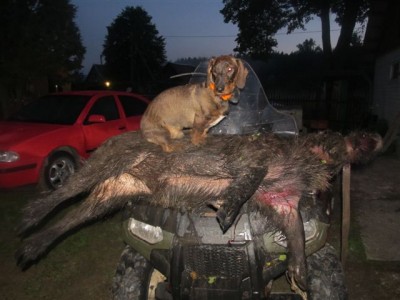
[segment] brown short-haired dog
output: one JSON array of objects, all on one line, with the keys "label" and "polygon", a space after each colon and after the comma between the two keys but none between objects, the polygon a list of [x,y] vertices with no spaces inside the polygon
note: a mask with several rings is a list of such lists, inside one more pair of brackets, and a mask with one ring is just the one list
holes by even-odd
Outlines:
[{"label": "brown short-haired dog", "polygon": [[141,130],[145,139],[150,142],[160,145],[165,152],[170,152],[175,149],[170,140],[183,138],[183,129],[192,129],[192,143],[196,145],[203,143],[209,129],[223,119],[229,108],[229,101],[233,96],[237,88],[242,89],[245,85],[248,70],[244,66],[242,60],[229,56],[225,55],[210,59],[207,70],[207,78],[205,82],[174,87],[166,90],[159,94],[150,104],[144,114],[141,121]]}]

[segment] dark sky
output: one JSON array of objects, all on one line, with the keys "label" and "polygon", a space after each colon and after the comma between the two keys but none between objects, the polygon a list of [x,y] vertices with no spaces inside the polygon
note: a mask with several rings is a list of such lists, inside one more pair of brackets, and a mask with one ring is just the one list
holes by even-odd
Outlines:
[{"label": "dark sky", "polygon": [[[99,63],[107,28],[126,6],[141,6],[150,15],[160,34],[165,38],[167,59],[173,61],[179,58],[190,57],[206,57],[224,54],[232,54],[235,46],[235,39],[238,31],[236,25],[223,23],[223,15],[219,12],[223,7],[222,0],[142,0],[138,1],[128,0],[70,0],[78,8],[75,21],[81,32],[83,43],[86,48],[83,73],[87,73],[92,64]],[[276,50],[289,53],[296,50],[296,45],[301,43],[308,38],[313,38],[319,45],[321,38],[319,19],[317,19],[307,27],[308,33],[300,32],[287,36],[284,31],[276,36],[279,44]],[[337,32],[333,30],[331,39],[335,39]],[[330,28],[337,28],[336,24]]]}]

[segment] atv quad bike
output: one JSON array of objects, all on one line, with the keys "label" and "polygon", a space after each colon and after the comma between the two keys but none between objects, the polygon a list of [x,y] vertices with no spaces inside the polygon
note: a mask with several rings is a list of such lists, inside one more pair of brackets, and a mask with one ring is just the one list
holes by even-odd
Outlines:
[{"label": "atv quad bike", "polygon": [[[258,222],[265,222],[265,218],[249,208],[247,204],[243,205],[236,223],[223,234],[216,218],[215,210],[205,207],[203,211],[196,214],[146,205],[129,205],[125,211],[126,219],[123,224],[125,240],[127,245],[121,256],[114,279],[113,288],[114,299],[303,299],[346,299],[343,270],[333,247],[326,244],[327,232],[329,226],[328,205],[318,198],[320,194],[315,191],[304,191],[299,207],[304,226],[308,272],[307,282],[308,288],[307,294],[298,289],[293,293],[284,281],[287,268],[287,253],[285,236],[270,223],[270,230],[259,230]],[[230,107],[229,115],[217,125],[210,130],[210,134],[241,134],[262,131],[271,131],[277,134],[294,136],[299,132],[292,116],[277,111],[271,106],[253,69],[246,63],[249,72],[245,88],[237,95],[239,102]],[[206,62],[198,66],[194,74],[205,74]],[[203,80],[203,76],[193,75],[191,81]]]}]

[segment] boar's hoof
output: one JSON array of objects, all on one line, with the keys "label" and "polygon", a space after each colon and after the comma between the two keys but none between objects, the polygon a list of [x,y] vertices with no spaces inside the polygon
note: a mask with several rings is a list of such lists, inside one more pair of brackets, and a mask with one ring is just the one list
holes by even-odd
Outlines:
[{"label": "boar's hoof", "polygon": [[27,240],[23,246],[16,251],[15,256],[15,257],[17,261],[17,265],[23,270],[24,270],[30,267],[44,252],[48,245],[45,243],[41,243],[40,241],[33,239],[29,240]]},{"label": "boar's hoof", "polygon": [[304,291],[307,289],[307,271],[306,267],[305,262],[298,264],[296,264],[290,263],[290,259],[289,261],[288,272],[287,276],[291,279],[288,281],[295,281],[295,283],[298,287]]},{"label": "boar's hoof", "polygon": [[230,227],[235,219],[236,215],[234,214],[229,214],[228,212],[224,211],[226,210],[222,207],[217,210],[216,216],[220,226],[224,234]]}]

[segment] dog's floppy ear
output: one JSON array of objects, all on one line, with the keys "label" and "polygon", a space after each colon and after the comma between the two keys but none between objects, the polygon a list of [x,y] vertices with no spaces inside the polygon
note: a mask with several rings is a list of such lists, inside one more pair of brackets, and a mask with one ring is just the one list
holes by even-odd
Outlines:
[{"label": "dog's floppy ear", "polygon": [[238,67],[238,73],[236,79],[236,85],[239,89],[243,89],[245,85],[247,76],[248,74],[248,70],[244,65],[242,60],[240,59],[236,59],[236,60]]},{"label": "dog's floppy ear", "polygon": [[214,82],[213,81],[211,73],[211,71],[214,65],[215,61],[215,57],[213,57],[209,60],[207,70],[207,78],[206,83],[207,87],[209,87],[210,83]]}]

